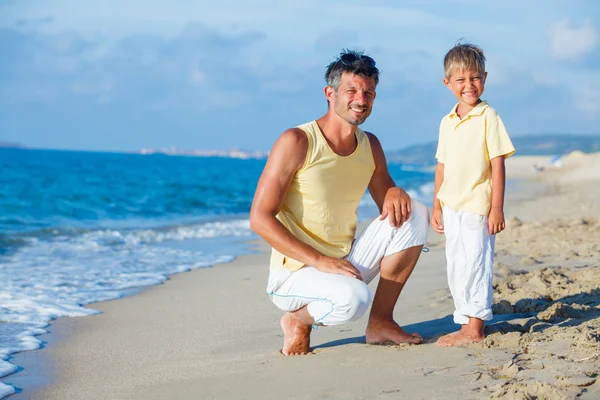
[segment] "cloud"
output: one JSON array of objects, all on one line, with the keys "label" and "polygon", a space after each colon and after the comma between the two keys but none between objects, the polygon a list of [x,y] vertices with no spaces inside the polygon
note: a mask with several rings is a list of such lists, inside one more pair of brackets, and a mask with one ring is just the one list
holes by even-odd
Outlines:
[{"label": "cloud", "polygon": [[558,59],[573,61],[583,58],[594,50],[598,44],[599,40],[598,33],[590,20],[584,22],[581,26],[577,27],[573,26],[570,20],[564,20],[552,25],[549,30],[551,55]]},{"label": "cloud", "polygon": [[[598,49],[598,22],[590,8],[568,0],[557,0],[542,14],[537,13],[539,5],[519,0],[505,0],[501,6],[493,2],[453,1],[451,8],[442,0],[408,0],[400,5],[383,0],[367,4],[357,0],[256,1],[226,0],[210,3],[187,0],[151,2],[107,0],[96,5],[93,14],[87,5],[66,0],[50,0],[42,3],[10,2],[0,12],[0,46],[4,60],[0,65],[0,135],[14,135],[3,139],[51,147],[111,149],[133,149],[148,146],[268,148],[281,131],[326,113],[326,104],[323,93],[325,66],[344,48],[356,48],[374,56],[382,73],[375,109],[364,128],[373,130],[390,148],[436,139],[439,120],[456,101],[441,83],[443,55],[461,36],[483,47],[486,52],[490,74],[485,96],[511,126],[511,133],[555,131],[598,132],[598,83],[596,75],[600,61]],[[564,84],[565,80],[587,83],[581,91]],[[311,21],[311,30],[297,21]]]},{"label": "cloud", "polygon": [[189,76],[189,82],[193,85],[201,87],[204,86],[207,81],[207,77],[206,76],[201,70],[196,67],[192,67]]},{"label": "cloud", "polygon": [[30,19],[20,19],[16,21],[16,25],[20,27],[21,28],[28,28],[30,27],[37,28],[41,26],[46,25],[52,24],[56,21],[55,17],[51,16],[45,16],[47,17],[42,17]]},{"label": "cloud", "polygon": [[314,46],[316,52],[321,52],[335,54],[343,48],[351,48],[358,43],[360,37],[359,32],[348,29],[335,29],[333,30],[325,31],[316,38]]},{"label": "cloud", "polygon": [[[31,146],[123,150],[147,146],[156,147],[173,144],[182,147],[226,147],[267,148],[266,144],[251,137],[228,136],[233,132],[247,132],[248,127],[275,124],[283,126],[281,120],[290,114],[277,109],[298,110],[311,103],[300,99],[307,94],[306,82],[319,81],[322,65],[315,66],[314,60],[300,57],[293,60],[274,60],[255,50],[265,36],[259,31],[239,31],[232,33],[222,33],[197,22],[190,22],[176,35],[135,34],[118,39],[69,31],[46,33],[33,29],[0,29],[0,42],[5,62],[0,63],[0,133],[7,139],[16,139]],[[265,141],[266,132],[276,132],[284,128],[266,128],[259,140]]]},{"label": "cloud", "polygon": [[[4,44],[5,63],[0,70],[4,74],[0,79],[1,86],[11,86],[19,95],[10,99],[11,103],[22,102],[55,101],[57,96],[101,95],[97,100],[108,101],[132,101],[143,107],[144,101],[156,102],[157,98],[175,97],[185,104],[186,100],[196,100],[194,92],[200,87],[216,100],[204,106],[224,107],[224,95],[245,85],[245,81],[251,81],[254,74],[251,68],[245,65],[246,52],[264,37],[260,32],[246,32],[229,35],[219,33],[198,22],[189,22],[178,35],[171,37],[148,35],[133,35],[114,41],[70,31],[46,34],[34,30],[0,29],[0,44]],[[40,96],[40,87],[46,87],[45,92],[53,92],[53,96]],[[239,103],[241,96],[235,94],[235,104]]]}]

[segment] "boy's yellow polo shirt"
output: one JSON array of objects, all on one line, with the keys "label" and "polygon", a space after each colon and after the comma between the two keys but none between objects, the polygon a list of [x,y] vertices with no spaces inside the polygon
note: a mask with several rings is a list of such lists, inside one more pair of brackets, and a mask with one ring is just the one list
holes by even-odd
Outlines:
[{"label": "boy's yellow polo shirt", "polygon": [[513,154],[515,150],[502,121],[496,111],[488,105],[486,101],[482,101],[461,120],[456,113],[457,105],[441,120],[437,152],[435,156],[439,162],[444,164],[444,179],[437,196],[441,203],[457,211],[464,211],[488,216],[491,205],[491,159],[500,156],[508,157]]}]

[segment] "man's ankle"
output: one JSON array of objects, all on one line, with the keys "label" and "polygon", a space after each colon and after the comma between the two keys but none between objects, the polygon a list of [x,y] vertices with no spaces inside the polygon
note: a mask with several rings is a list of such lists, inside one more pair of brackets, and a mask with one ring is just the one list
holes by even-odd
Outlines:
[{"label": "man's ankle", "polygon": [[386,322],[393,321],[393,315],[383,314],[374,314],[376,315],[371,314],[368,321],[369,323],[373,322],[375,323],[382,322]]}]

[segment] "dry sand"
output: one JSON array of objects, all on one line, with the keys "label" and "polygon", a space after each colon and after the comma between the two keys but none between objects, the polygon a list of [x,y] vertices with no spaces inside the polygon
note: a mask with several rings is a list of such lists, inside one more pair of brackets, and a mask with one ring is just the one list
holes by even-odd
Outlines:
[{"label": "dry sand", "polygon": [[453,309],[446,283],[442,236],[430,233],[430,253],[424,253],[396,308],[396,319],[410,331],[418,331],[426,337],[426,343],[418,346],[367,346],[364,342],[365,317],[354,323],[338,327],[321,328],[313,334],[314,355],[285,358],[278,353],[282,339],[278,324],[281,313],[271,304],[265,293],[268,257],[264,244],[257,244],[259,254],[241,257],[232,263],[176,275],[166,283],[125,299],[90,305],[103,314],[82,318],[64,318],[52,323],[45,350],[19,354],[13,362],[26,367],[12,381],[41,369],[53,371],[48,383],[37,390],[25,390],[14,398],[53,399],[402,399],[508,398],[513,399],[600,399],[600,263],[600,154],[568,158],[561,169],[547,168],[536,174],[531,165],[548,163],[548,158],[513,157],[508,161],[508,175],[512,180],[507,202],[508,229],[498,236],[495,275],[495,323],[488,326],[488,336],[483,343],[457,348],[438,348],[434,341],[442,334],[456,329],[450,315]]}]

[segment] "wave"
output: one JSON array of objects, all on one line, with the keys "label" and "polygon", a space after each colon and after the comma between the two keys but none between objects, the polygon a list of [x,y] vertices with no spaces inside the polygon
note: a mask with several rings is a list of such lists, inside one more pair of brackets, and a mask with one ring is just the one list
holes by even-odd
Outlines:
[{"label": "wave", "polygon": [[[34,336],[45,332],[48,322],[59,317],[88,315],[96,313],[94,309],[85,308],[86,304],[118,298],[133,293],[140,288],[161,283],[172,274],[231,261],[235,256],[246,252],[240,243],[242,239],[252,237],[248,219],[235,219],[192,225],[163,227],[154,229],[118,230],[114,229],[93,230],[69,229],[39,230],[36,234],[21,238],[20,245],[9,254],[0,255],[0,364],[0,376],[15,372],[15,367],[5,361],[11,353],[39,348],[42,342]],[[182,247],[179,243],[190,240],[198,240],[191,249]],[[219,247],[210,242],[215,237],[227,244]],[[0,392],[9,390],[0,381]]]}]

